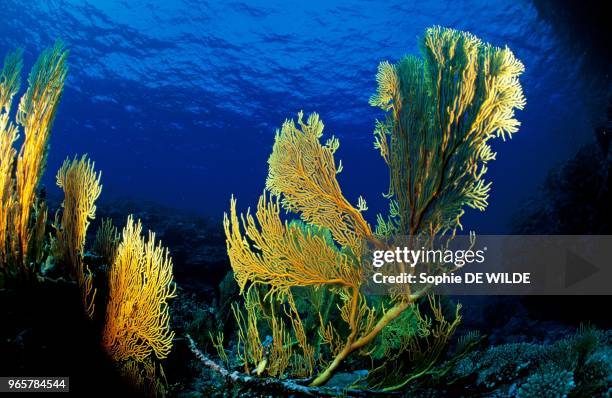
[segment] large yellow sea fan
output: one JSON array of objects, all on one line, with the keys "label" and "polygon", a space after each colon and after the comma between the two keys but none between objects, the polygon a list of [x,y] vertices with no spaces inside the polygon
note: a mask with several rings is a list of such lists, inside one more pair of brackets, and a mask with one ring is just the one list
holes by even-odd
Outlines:
[{"label": "large yellow sea fan", "polygon": [[17,227],[22,253],[27,253],[30,233],[30,217],[39,181],[45,166],[48,140],[51,128],[62,92],[67,73],[67,54],[61,42],[57,42],[53,47],[44,51],[33,68],[28,78],[29,86],[27,91],[21,99],[17,114],[17,122],[23,129],[25,138],[17,159],[16,176],[16,190],[18,209],[18,214],[16,218]]},{"label": "large yellow sea fan", "polygon": [[133,360],[141,362],[148,358],[152,353],[159,359],[165,358],[171,351],[174,332],[170,329],[168,299],[175,297],[176,288],[173,282],[172,262],[167,249],[155,242],[155,235],[150,232],[146,241],[141,235],[142,226],[139,220],[136,224],[131,215],[122,234],[122,241],[117,250],[114,262],[109,272],[109,296],[105,323],[103,333],[103,345],[111,357],[116,361]]},{"label": "large yellow sea fan", "polygon": [[[390,210],[387,218],[380,217],[376,237],[360,213],[368,208],[362,199],[353,207],[343,195],[335,175],[343,168],[333,158],[339,144],[333,137],[322,145],[323,124],[315,112],[305,123],[301,112],[296,122],[288,119],[277,133],[270,158],[266,189],[273,195],[261,197],[255,215],[238,216],[233,197],[229,214],[224,219],[227,248],[235,277],[245,297],[246,317],[234,306],[234,311],[241,329],[238,347],[248,372],[250,364],[256,366],[258,376],[266,370],[273,374],[286,367],[286,351],[262,358],[258,321],[271,318],[267,313],[254,311],[261,303],[250,295],[263,285],[268,298],[272,295],[293,310],[273,316],[285,316],[293,326],[292,336],[307,357],[311,356],[307,334],[294,323],[300,317],[293,296],[296,287],[331,288],[333,298],[326,305],[336,305],[341,317],[321,319],[320,341],[328,345],[333,358],[325,358],[325,351],[318,350],[313,362],[322,366],[310,385],[324,385],[351,354],[357,351],[372,353],[372,345],[381,340],[376,337],[426,293],[427,289],[392,294],[378,306],[375,300],[368,299],[361,290],[363,280],[358,265],[362,242],[366,240],[381,248],[386,248],[384,237],[407,235],[431,239],[455,232],[466,206],[482,210],[486,208],[491,183],[483,179],[489,162],[496,157],[487,141],[497,136],[504,138],[517,131],[519,123],[514,117],[514,110],[524,107],[525,101],[519,81],[523,66],[507,48],[501,49],[483,43],[471,33],[438,27],[428,28],[421,43],[421,57],[407,56],[395,64],[382,62],[377,73],[378,89],[369,102],[387,112],[385,119],[376,123],[375,144],[390,170]],[[427,369],[419,374],[400,374],[402,380],[388,388],[392,390],[428,373],[437,358],[428,358]],[[275,320],[267,327],[273,330],[273,343],[277,349],[285,345],[284,331],[274,326]],[[280,217],[280,206],[301,216],[301,221],[283,222]],[[411,358],[422,353],[421,347],[405,346],[398,356]],[[457,324],[445,328],[447,336],[436,341],[444,345]],[[436,337],[444,332],[434,327],[429,332]],[[343,323],[341,327],[334,325],[339,318]]]},{"label": "large yellow sea fan", "polygon": [[484,43],[472,34],[442,27],[434,27],[426,30],[422,43],[422,58],[407,56],[392,67],[385,60],[379,67],[377,98],[383,99],[371,103],[389,112],[385,123],[378,123],[375,132],[376,145],[390,167],[390,193],[397,204],[397,215],[391,228],[382,228],[397,234],[412,235],[423,233],[436,234],[461,228],[460,219],[466,206],[480,210],[487,208],[491,183],[484,180],[488,161],[496,159],[488,141],[497,136],[505,139],[517,131],[520,124],[514,117],[515,109],[522,109],[526,104],[519,78],[525,67],[508,48],[498,48]]},{"label": "large yellow sea fan", "polygon": [[[31,253],[40,254],[40,247],[34,247],[42,242],[40,238],[45,222],[41,219],[46,212],[41,212],[36,195],[36,191],[45,165],[48,137],[65,81],[67,69],[67,54],[60,41],[52,47],[44,51],[38,59],[28,78],[28,88],[25,94],[21,97],[15,123],[10,120],[11,107],[14,97],[19,90],[22,64],[22,51],[18,50],[6,56],[0,76],[0,240],[2,244],[0,251],[0,264],[7,273],[27,277],[32,275],[31,263],[37,260],[28,258]],[[24,136],[23,144],[18,152],[13,146],[17,139],[20,126]]]}]

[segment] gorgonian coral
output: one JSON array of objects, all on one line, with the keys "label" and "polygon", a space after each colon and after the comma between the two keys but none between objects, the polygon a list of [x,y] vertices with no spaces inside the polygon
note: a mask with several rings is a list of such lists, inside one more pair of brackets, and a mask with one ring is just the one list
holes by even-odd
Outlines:
[{"label": "gorgonian coral", "polygon": [[[336,177],[343,167],[333,158],[340,142],[333,136],[322,144],[323,124],[316,112],[304,120],[301,112],[297,121],[286,121],[277,133],[270,158],[266,190],[260,200],[255,217],[248,213],[240,222],[234,198],[224,221],[228,252],[234,273],[244,295],[247,315],[235,309],[241,328],[240,344],[247,354],[241,356],[247,371],[253,365],[261,375],[265,369],[274,376],[292,375],[315,376],[311,384],[316,386],[325,384],[345,359],[355,352],[367,355],[373,351],[372,344],[387,344],[377,337],[385,328],[404,319],[399,316],[428,291],[411,291],[407,288],[382,299],[367,298],[362,291],[364,276],[360,261],[365,243],[383,247],[387,239],[399,234],[430,241],[445,234],[454,235],[466,206],[481,210],[486,208],[490,184],[484,180],[488,162],[496,157],[488,143],[494,137],[508,137],[517,131],[519,123],[514,117],[514,109],[524,107],[525,101],[518,78],[524,68],[509,49],[492,47],[469,33],[434,26],[427,30],[421,43],[422,57],[407,56],[396,64],[381,62],[377,75],[378,91],[369,101],[387,113],[386,120],[376,122],[375,144],[389,168],[390,178],[389,191],[390,213],[380,217],[374,231],[361,214],[368,208],[363,197],[354,206],[344,196]],[[446,322],[437,306],[431,306],[448,333],[438,341],[446,342],[458,322]],[[323,301],[304,311],[297,302],[310,302],[322,290],[329,291]],[[283,221],[280,215],[280,206],[302,218],[300,223]],[[309,311],[317,311],[319,325],[314,328],[305,321]],[[272,343],[261,342],[258,329],[271,331]],[[310,357],[324,369],[319,372],[313,367],[299,367]],[[420,355],[434,362],[441,352],[436,350]],[[406,381],[395,378],[392,386],[404,386]],[[384,380],[377,379],[377,386],[384,388]],[[305,339],[304,330],[314,331]],[[403,347],[411,351],[411,342]]]},{"label": "gorgonian coral", "polygon": [[[19,102],[15,124],[9,118],[13,98],[19,89],[22,64],[22,54],[20,50],[6,56],[0,78],[0,266],[6,274],[30,278],[34,273],[29,256],[39,254],[39,244],[41,232],[43,236],[47,213],[38,202],[36,191],[45,166],[50,132],[67,74],[67,52],[60,41],[43,52],[32,69],[28,78],[28,89]],[[18,152],[13,146],[17,139],[20,126],[24,134],[24,140]],[[45,216],[45,221],[39,218]]]},{"label": "gorgonian coral", "polygon": [[70,263],[73,275],[77,282],[82,295],[83,304],[87,314],[92,317],[95,310],[94,302],[96,291],[94,287],[91,273],[84,263],[84,252],[86,235],[90,220],[95,218],[95,202],[101,192],[102,187],[100,183],[101,173],[96,173],[93,163],[85,155],[80,159],[66,160],[57,174],[57,184],[64,192],[63,210],[61,220],[61,225],[56,225],[57,235],[57,240],[62,257]]},{"label": "gorgonian coral", "polygon": [[[67,52],[60,41],[44,51],[38,59],[28,78],[28,89],[20,100],[15,123],[10,120],[11,105],[14,97],[19,90],[22,64],[22,51],[17,51],[6,56],[0,76],[0,269],[2,280],[28,280],[34,283],[46,281],[46,272],[68,269],[77,283],[85,311],[90,318],[94,318],[96,293],[93,275],[85,261],[96,257],[86,253],[86,236],[90,221],[95,218],[95,203],[101,192],[100,173],[86,156],[66,160],[57,174],[57,185],[65,192],[61,213],[56,213],[55,236],[47,233],[47,207],[37,191],[46,161],[50,132],[67,74]],[[104,222],[97,235],[94,251],[110,265],[107,308],[103,332],[103,345],[126,377],[140,390],[150,393],[162,393],[163,387],[162,378],[158,378],[156,358],[165,358],[171,350],[174,333],[170,330],[168,299],[174,297],[175,287],[173,282],[172,263],[167,250],[156,243],[153,233],[147,241],[140,236],[143,227],[130,217],[120,243],[117,231],[109,221]],[[24,135],[23,142],[19,150],[13,147],[22,128]],[[39,272],[44,264],[44,272]]]},{"label": "gorgonian coral", "polygon": [[103,345],[114,361],[134,360],[141,363],[153,354],[160,359],[165,358],[171,350],[174,332],[170,330],[168,299],[174,297],[176,288],[173,282],[172,263],[167,250],[155,241],[155,235],[150,232],[147,240],[141,236],[142,226],[140,222],[135,223],[130,215],[122,234],[122,240],[117,249],[114,261],[109,271],[109,296],[103,335]]}]

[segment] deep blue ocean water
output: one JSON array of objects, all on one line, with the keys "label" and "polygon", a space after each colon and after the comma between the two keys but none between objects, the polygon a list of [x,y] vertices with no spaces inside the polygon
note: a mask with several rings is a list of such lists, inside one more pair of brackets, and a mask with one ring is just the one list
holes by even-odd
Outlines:
[{"label": "deep blue ocean water", "polygon": [[355,203],[361,193],[369,202],[368,220],[374,222],[376,213],[387,209],[381,194],[388,188],[384,163],[371,144],[374,119],[383,115],[367,103],[375,88],[375,71],[380,60],[396,61],[404,54],[417,52],[417,39],[427,27],[437,24],[469,31],[497,46],[508,45],[527,68],[522,80],[528,107],[517,115],[523,126],[510,142],[499,142],[497,161],[491,163],[488,177],[494,181],[489,210],[484,213],[469,212],[463,222],[467,228],[489,233],[504,233],[512,216],[539,185],[551,167],[570,157],[579,146],[590,139],[601,108],[601,83],[584,71],[585,50],[570,48],[531,1],[339,1],[142,1],[76,0],[24,1],[2,0],[0,17],[0,54],[17,47],[24,47],[26,72],[40,51],[60,37],[71,51],[69,77],[53,131],[44,185],[53,192],[55,173],[65,157],[87,152],[103,172],[103,201],[127,197],[158,202],[173,207],[194,210],[219,219],[228,206],[231,193],[237,195],[239,208],[253,207],[263,188],[274,134],[285,118],[294,117],[299,110],[320,112],[328,133],[341,138],[339,155],[345,167],[339,178],[346,196]]}]

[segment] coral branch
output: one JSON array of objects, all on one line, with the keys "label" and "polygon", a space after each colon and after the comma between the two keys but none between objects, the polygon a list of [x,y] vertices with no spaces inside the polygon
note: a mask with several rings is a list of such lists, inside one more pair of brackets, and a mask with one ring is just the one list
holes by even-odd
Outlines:
[{"label": "coral branch", "polygon": [[[15,123],[9,120],[13,98],[19,89],[22,64],[22,51],[18,50],[8,55],[5,59],[0,78],[0,270],[13,277],[31,278],[36,270],[31,264],[38,262],[44,238],[47,211],[38,200],[36,192],[45,166],[50,132],[67,73],[67,54],[61,42],[57,42],[53,47],[46,50],[39,57],[28,78],[28,89],[20,100]],[[19,152],[12,145],[17,141],[19,126],[23,129],[24,139]]]},{"label": "coral branch", "polygon": [[19,242],[24,262],[30,240],[32,203],[34,203],[37,188],[45,166],[47,153],[47,146],[51,128],[62,92],[67,73],[67,54],[61,42],[57,42],[55,46],[43,52],[32,70],[28,79],[29,85],[28,90],[21,99],[17,114],[17,122],[23,128],[25,138],[17,159],[16,178],[17,214],[15,220]]},{"label": "coral branch", "polygon": [[292,120],[284,122],[281,130],[277,132],[272,153],[269,159],[269,172],[266,184],[268,190],[278,196],[282,195],[282,204],[288,210],[299,212],[304,221],[323,227],[329,228],[335,240],[343,246],[350,247],[356,252],[360,246],[360,239],[371,234],[371,229],[359,211],[349,203],[343,195],[336,177],[338,170],[335,165],[334,154],[339,146],[339,141],[332,136],[324,146],[318,141],[323,133],[323,124],[316,112],[310,115],[306,123],[302,121],[303,115],[300,111],[298,115],[298,128]]},{"label": "coral branch", "polygon": [[96,173],[93,163],[84,154],[80,160],[75,157],[72,161],[67,158],[57,174],[57,185],[64,190],[63,212],[60,225],[56,225],[58,242],[62,255],[71,265],[73,275],[77,281],[82,293],[83,304],[87,314],[92,318],[95,309],[94,302],[96,291],[93,285],[93,278],[83,260],[85,241],[90,219],[95,219],[95,202],[101,192],[102,187],[100,183],[101,173]]},{"label": "coral branch", "polygon": [[[269,395],[271,391],[275,391],[279,394],[293,394],[298,393],[306,396],[321,397],[335,397],[340,396],[363,397],[376,396],[378,392],[365,390],[343,389],[338,389],[315,387],[302,385],[292,380],[280,380],[276,378],[263,378],[251,376],[235,371],[231,372],[211,359],[199,349],[190,335],[186,334],[185,337],[189,349],[198,361],[207,368],[215,372],[225,379],[232,383],[240,384],[264,391]],[[386,397],[390,394],[384,394]]]}]

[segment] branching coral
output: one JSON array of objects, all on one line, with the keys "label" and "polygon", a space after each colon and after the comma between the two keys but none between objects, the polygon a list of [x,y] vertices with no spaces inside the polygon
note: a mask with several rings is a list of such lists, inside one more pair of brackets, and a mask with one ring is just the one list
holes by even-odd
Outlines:
[{"label": "branching coral", "polygon": [[385,122],[378,122],[375,132],[375,144],[390,168],[390,192],[397,207],[390,232],[405,235],[414,235],[424,232],[433,234],[457,228],[465,205],[482,211],[486,208],[490,184],[484,181],[488,161],[496,158],[488,143],[491,138],[510,136],[517,131],[520,124],[514,117],[514,108],[522,109],[526,103],[519,80],[524,67],[508,48],[496,48],[482,42],[471,34],[450,29],[435,27],[427,30],[422,43],[423,59],[408,55],[395,65],[384,62],[380,64],[377,75],[378,91],[369,101],[389,113]]},{"label": "branching coral", "polygon": [[[297,310],[293,294],[288,292],[286,298],[289,309],[272,300],[262,300],[256,288],[250,288],[245,294],[245,305],[246,315],[235,303],[232,307],[238,327],[238,358],[244,365],[245,372],[250,374],[253,365],[253,372],[260,377],[264,372],[273,377],[283,378],[288,374],[300,377],[308,377],[312,375],[315,365],[315,347],[308,342],[302,318]],[[262,342],[260,330],[271,333]],[[281,312],[292,319],[287,326]]]},{"label": "branching coral", "polygon": [[15,198],[14,193],[14,164],[17,150],[12,146],[18,137],[18,127],[10,121],[9,116],[13,98],[19,89],[20,83],[20,74],[22,66],[21,50],[8,55],[5,59],[2,71],[0,75],[0,267],[7,267],[11,250],[12,230],[12,216]]},{"label": "branching coral", "polygon": [[[234,199],[224,221],[228,252],[235,276],[249,306],[247,319],[238,315],[243,345],[247,340],[251,355],[245,354],[242,360],[275,369],[279,366],[262,354],[258,331],[259,319],[278,321],[263,310],[266,306],[288,308],[284,313],[289,324],[302,323],[294,298],[296,289],[327,289],[334,293],[328,297],[338,307],[338,317],[332,321],[321,315],[318,338],[327,345],[332,358],[324,358],[318,349],[316,360],[325,367],[312,381],[313,386],[324,385],[344,360],[353,352],[368,353],[367,347],[426,291],[402,291],[382,300],[369,300],[361,290],[364,277],[359,258],[366,242],[379,246],[395,235],[407,235],[411,239],[433,239],[449,232],[454,235],[466,206],[481,210],[486,207],[490,183],[484,182],[487,162],[496,158],[487,141],[496,136],[504,138],[516,132],[519,124],[514,117],[514,109],[526,105],[518,78],[524,68],[509,49],[494,48],[466,32],[435,27],[427,30],[422,43],[422,58],[407,56],[396,65],[382,62],[377,77],[379,89],[369,102],[387,112],[386,121],[375,123],[375,144],[390,169],[390,212],[387,217],[379,216],[376,231],[372,231],[362,214],[368,208],[362,197],[354,207],[344,196],[335,175],[343,169],[333,159],[340,142],[332,137],[322,144],[323,125],[317,114],[310,115],[305,123],[301,112],[296,123],[287,120],[276,135],[265,188],[272,194],[263,193],[255,215],[238,216]],[[440,328],[430,331],[440,337],[433,340],[434,348],[422,350],[410,342],[401,347],[431,366],[459,322],[446,322],[437,306],[431,305]],[[281,221],[280,206],[300,215],[303,223]],[[273,336],[272,347],[285,346],[286,335],[278,330]],[[295,326],[290,336],[301,345],[305,335]],[[250,295],[253,289],[264,291],[263,301],[253,300]]]},{"label": "branching coral", "polygon": [[94,168],[95,164],[88,159],[85,154],[78,160],[75,156],[73,160],[66,159],[57,174],[57,185],[63,189],[65,196],[62,204],[63,210],[61,221],[61,228],[56,235],[67,259],[76,268],[84,251],[86,234],[90,220],[94,219],[96,208],[95,203],[101,192],[102,187],[100,183],[101,173],[97,173]]},{"label": "branching coral", "polygon": [[9,119],[9,114],[13,97],[18,90],[19,84],[19,74],[21,67],[21,57],[16,54],[10,54],[5,60],[0,80],[0,99],[1,103],[0,126],[0,244],[0,264],[6,273],[8,271],[9,259],[11,252],[11,244],[13,239],[12,218],[14,202],[14,165],[16,150],[13,146],[18,137],[18,128]]},{"label": "branching coral", "polygon": [[[29,85],[19,104],[15,124],[9,120],[12,101],[20,86],[21,50],[6,56],[0,79],[0,237],[2,244],[0,251],[0,262],[5,273],[18,274],[26,277],[32,274],[29,253],[39,254],[40,236],[41,227],[46,224],[46,213],[37,202],[36,190],[45,167],[48,140],[52,124],[66,78],[67,68],[67,54],[61,42],[57,42],[53,47],[44,51],[38,59],[28,78]],[[23,144],[18,152],[12,147],[18,137],[19,126],[23,129],[24,137]],[[44,221],[35,217],[45,217]]]},{"label": "branching coral", "polygon": [[245,302],[246,316],[236,303],[232,305],[232,310],[238,326],[238,342],[237,355],[239,360],[243,362],[245,371],[248,375],[251,369],[249,365],[254,364],[258,369],[264,360],[264,348],[259,334],[258,321],[258,306],[252,304],[253,296],[250,294],[256,294],[255,289],[252,293],[248,292],[245,296]]},{"label": "branching coral", "polygon": [[165,397],[167,393],[167,381],[162,367],[157,365],[151,358],[141,362],[130,360],[121,365],[120,370],[121,373],[132,388],[140,395],[146,397]]},{"label": "branching coral", "polygon": [[29,257],[34,264],[40,264],[44,259],[47,253],[46,249],[49,247],[45,243],[47,227],[48,209],[46,204],[42,199],[37,199],[33,207],[33,214],[34,224],[32,228],[32,235],[31,237]]},{"label": "branching coral", "polygon": [[17,114],[17,122],[23,128],[25,138],[17,159],[16,178],[17,214],[15,219],[22,253],[27,253],[31,229],[30,216],[35,196],[35,192],[45,166],[49,135],[62,92],[67,73],[67,53],[64,49],[62,43],[58,42],[54,47],[44,51],[33,68],[28,79],[29,85],[28,89],[21,99]]},{"label": "branching coral", "polygon": [[96,291],[93,285],[92,276],[83,261],[86,235],[90,219],[95,219],[95,200],[99,197],[102,188],[100,181],[101,173],[96,173],[93,163],[84,154],[80,160],[75,157],[72,161],[66,159],[57,174],[57,185],[64,190],[63,212],[62,212],[61,225],[56,225],[57,235],[57,241],[64,259],[70,263],[73,275],[77,282],[81,291],[83,303],[88,315],[92,318],[94,311],[94,300]]},{"label": "branching coral", "polygon": [[9,114],[11,107],[13,98],[19,90],[21,82],[20,72],[23,66],[22,57],[22,50],[18,50],[8,54],[5,58],[2,71],[0,74],[0,109],[3,114]]},{"label": "branching coral", "polygon": [[[445,370],[432,370],[444,353],[451,337],[461,322],[459,311],[462,305],[457,305],[455,311],[454,318],[451,322],[445,318],[440,301],[433,296],[428,296],[429,306],[432,316],[422,315],[418,306],[411,307],[411,311],[404,311],[401,316],[384,329],[378,337],[379,344],[377,349],[382,360],[380,365],[372,370],[368,375],[368,385],[387,391],[399,390],[416,379]],[[407,322],[401,318],[408,317]]]},{"label": "branching coral", "polygon": [[142,226],[140,222],[136,223],[130,215],[122,234],[122,241],[118,247],[114,262],[109,272],[109,296],[105,323],[103,333],[103,345],[111,357],[118,362],[127,360],[144,361],[153,354],[160,359],[165,358],[171,350],[174,334],[169,325],[169,310],[167,300],[175,296],[175,286],[173,282],[172,263],[167,250],[155,241],[155,235],[150,232],[147,241],[141,236]]},{"label": "branching coral", "polygon": [[[351,205],[342,194],[336,175],[342,170],[342,164],[337,168],[333,155],[339,147],[339,141],[332,136],[323,146],[319,141],[323,133],[324,126],[316,112],[310,115],[306,123],[303,122],[303,113],[298,113],[298,128],[291,119],[283,124],[281,131],[277,133],[272,153],[269,159],[269,172],[266,184],[267,189],[275,195],[282,196],[282,204],[286,209],[300,214],[305,222],[327,228],[331,231],[334,238],[340,245],[357,251],[363,237],[371,235],[371,229],[360,213],[360,209]],[[366,207],[364,202],[360,208]]]},{"label": "branching coral", "polygon": [[217,352],[222,361],[225,366],[229,366],[229,358],[226,353],[223,345],[224,339],[224,333],[220,330],[215,336],[209,331],[209,337],[213,346]]},{"label": "branching coral", "polygon": [[[233,199],[230,215],[225,217],[224,225],[226,230],[228,254],[241,290],[250,282],[254,286],[261,284],[269,287],[265,297],[286,302],[292,311],[289,317],[292,321],[294,334],[304,353],[304,360],[311,364],[307,366],[309,374],[313,369],[313,352],[306,341],[297,309],[295,305],[291,288],[300,287],[318,288],[323,285],[342,289],[341,315],[352,331],[353,339],[360,333],[366,333],[372,326],[371,317],[366,316],[372,313],[358,289],[361,283],[361,270],[355,263],[355,256],[348,252],[339,251],[330,238],[314,229],[305,228],[297,223],[283,223],[280,218],[280,205],[276,199],[268,199],[265,193],[260,198],[256,215],[258,224],[249,213],[243,221],[246,236],[242,235]],[[274,346],[282,344],[275,340]],[[253,241],[253,246],[249,245],[247,241]]]},{"label": "branching coral", "polygon": [[[251,214],[247,214],[243,224],[246,236],[242,234],[236,211],[236,201],[232,199],[230,217],[226,216],[224,222],[227,239],[227,250],[239,285],[243,290],[247,282],[269,285],[271,290],[267,294],[284,294],[292,286],[307,286],[327,284],[357,288],[360,282],[360,274],[358,269],[352,266],[352,261],[348,255],[338,250],[333,244],[322,237],[296,225],[281,221],[279,201],[273,197],[269,199],[265,193],[260,198],[256,213],[257,223]],[[245,244],[245,237],[252,241],[258,251],[253,251],[249,245]]]}]

